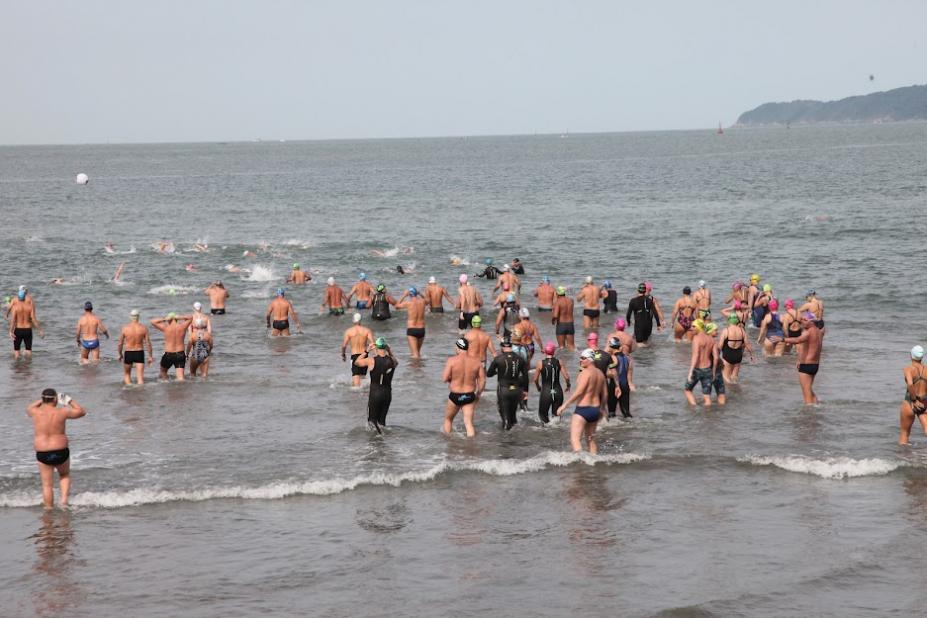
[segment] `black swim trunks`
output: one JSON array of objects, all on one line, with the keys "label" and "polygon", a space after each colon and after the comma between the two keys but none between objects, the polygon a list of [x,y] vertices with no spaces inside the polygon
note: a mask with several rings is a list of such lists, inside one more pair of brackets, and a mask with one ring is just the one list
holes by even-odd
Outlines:
[{"label": "black swim trunks", "polygon": [[443,306],[439,306],[437,307],[431,307],[430,309],[431,313],[444,313],[444,308]]},{"label": "black swim trunks", "polygon": [[140,350],[134,351],[125,351],[123,355],[123,360],[124,364],[128,365],[137,364],[144,364],[145,360],[144,351]]},{"label": "black swim trunks", "polygon": [[26,351],[31,351],[32,349],[33,333],[32,328],[15,328],[13,332],[14,338],[13,346],[16,351],[19,351],[24,343]]},{"label": "black swim trunks", "polygon": [[575,326],[573,322],[558,322],[556,326],[556,335],[575,335]]},{"label": "black swim trunks", "polygon": [[692,377],[691,381],[687,381],[684,388],[688,391],[692,391],[697,383],[701,383],[701,388],[703,395],[709,396],[711,394],[714,377],[712,367],[705,367],[703,368],[695,368],[692,373]]},{"label": "black swim trunks", "polygon": [[590,318],[598,318],[601,312],[597,309],[584,309],[583,311],[583,315]]},{"label": "black swim trunks", "polygon": [[458,407],[466,405],[472,403],[476,398],[475,392],[459,393],[451,392],[447,398]]},{"label": "black swim trunks", "polygon": [[538,312],[552,312],[552,307],[540,307],[540,306],[536,308]]},{"label": "black swim trunks", "polygon": [[479,312],[468,313],[466,312],[461,312],[460,316],[458,323],[458,329],[463,330],[469,328],[471,325],[471,321],[474,316],[479,315]]},{"label": "black swim trunks", "polygon": [[58,466],[63,464],[69,460],[69,448],[67,448],[49,451],[36,451],[36,460],[43,464],[51,466]]},{"label": "black swim trunks", "polygon": [[225,308],[212,308],[211,310],[211,314],[214,315],[224,315],[227,313],[226,312]]},{"label": "black swim trunks", "polygon": [[367,375],[368,367],[364,366],[358,366],[353,363],[363,354],[352,354],[350,358],[351,358],[351,376],[363,376]]},{"label": "black swim trunks", "polygon": [[275,320],[271,323],[274,330],[281,331],[289,329],[289,324],[288,320]]},{"label": "black swim trunks", "polygon": [[186,362],[186,357],[185,353],[181,351],[182,352],[165,352],[161,358],[160,365],[162,369],[168,369],[173,366],[176,369],[184,369]]},{"label": "black swim trunks", "polygon": [[329,315],[337,316],[344,315],[345,312],[343,307],[337,307],[333,308],[330,308],[329,313]]},{"label": "black swim trunks", "polygon": [[798,368],[798,372],[813,376],[817,374],[819,368],[819,364],[816,363],[812,364],[799,364]]},{"label": "black swim trunks", "polygon": [[413,337],[419,339],[425,339],[425,328],[407,328],[407,336]]}]

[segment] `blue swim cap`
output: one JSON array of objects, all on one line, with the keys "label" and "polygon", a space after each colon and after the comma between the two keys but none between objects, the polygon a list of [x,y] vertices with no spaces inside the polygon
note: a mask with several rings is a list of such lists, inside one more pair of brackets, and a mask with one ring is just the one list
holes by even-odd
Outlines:
[{"label": "blue swim cap", "polygon": [[544,275],[543,280],[545,283],[550,283],[550,279],[549,276],[545,276]]},{"label": "blue swim cap", "polygon": [[359,276],[359,279],[363,281],[367,279],[367,277],[366,273],[362,272],[361,272]]},{"label": "blue swim cap", "polygon": [[280,287],[281,288],[277,288],[276,293],[277,296],[283,296],[285,295],[285,291],[284,288]]},{"label": "blue swim cap", "polygon": [[19,299],[19,300],[24,301],[26,297],[26,292],[23,290],[19,290],[17,295]]},{"label": "blue swim cap", "polygon": [[491,258],[487,258],[486,257],[485,262],[487,265],[491,265],[493,263],[493,259]]},{"label": "blue swim cap", "polygon": [[510,293],[510,294],[507,295],[507,302],[515,302],[515,295]]},{"label": "blue swim cap", "polygon": [[418,292],[416,288],[415,287],[411,287],[408,291],[411,296],[417,296]]},{"label": "blue swim cap", "polygon": [[605,280],[603,283],[603,287],[607,289],[611,289],[612,287],[610,280]]}]

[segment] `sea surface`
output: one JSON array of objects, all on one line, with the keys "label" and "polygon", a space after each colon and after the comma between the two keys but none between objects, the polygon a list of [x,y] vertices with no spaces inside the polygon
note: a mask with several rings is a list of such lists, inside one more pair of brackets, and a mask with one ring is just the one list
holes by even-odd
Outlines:
[{"label": "sea surface", "polygon": [[[0,286],[5,295],[29,285],[46,331],[31,362],[0,361],[0,613],[4,616],[563,616],[575,611],[594,616],[909,616],[924,613],[927,530],[927,438],[917,426],[909,449],[897,446],[902,374],[912,344],[925,342],[923,243],[927,226],[927,124],[582,135],[318,142],[0,147]],[[477,438],[440,433],[447,390],[439,376],[457,333],[454,313],[428,317],[423,361],[408,359],[402,314],[374,329],[393,344],[400,361],[385,435],[366,428],[366,387],[355,391],[337,350],[351,318],[321,315],[321,296],[328,275],[348,288],[362,270],[395,294],[432,276],[448,286],[487,257],[525,262],[528,292],[545,276],[576,291],[586,275],[615,283],[623,307],[640,281],[649,280],[667,313],[684,286],[707,280],[717,313],[733,281],[757,271],[782,301],[815,287],[826,306],[825,352],[816,385],[821,405],[803,407],[793,356],[747,363],[724,408],[688,408],[682,392],[690,349],[659,334],[653,347],[637,353],[631,421],[612,421],[599,429],[600,456],[570,454],[567,423],[540,425],[535,392],[512,432],[501,431],[492,380],[477,410]],[[115,334],[136,307],[146,319],[189,308],[217,278],[231,291],[228,314],[214,318],[216,345],[209,382],[161,383],[152,368],[143,387],[123,387],[114,340],[104,342],[99,366],[79,366],[73,331],[86,299]],[[47,386],[70,394],[88,409],[87,417],[69,423],[73,470],[72,508],[43,512],[26,407]],[[310,270],[314,284],[288,290],[306,334],[286,339],[268,338],[262,315],[293,261]],[[577,353],[559,353],[575,375]],[[534,313],[546,341],[552,325]],[[156,252],[158,242],[173,242],[175,253]],[[78,171],[92,178],[86,187],[73,182]],[[121,282],[109,281],[123,261]]]}]

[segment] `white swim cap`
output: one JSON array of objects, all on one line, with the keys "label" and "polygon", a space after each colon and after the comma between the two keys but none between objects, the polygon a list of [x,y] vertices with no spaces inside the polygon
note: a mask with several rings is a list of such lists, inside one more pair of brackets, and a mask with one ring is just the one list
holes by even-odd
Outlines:
[{"label": "white swim cap", "polygon": [[468,278],[467,274],[461,274],[459,278],[459,282],[462,284],[463,284],[467,283],[468,279]]},{"label": "white swim cap", "polygon": [[528,309],[529,308],[524,307],[519,310],[519,316],[523,318],[528,317],[530,317],[530,313]]},{"label": "white swim cap", "polygon": [[434,276],[430,276],[432,277],[429,277],[428,282],[430,284],[436,283],[436,279]]},{"label": "white swim cap", "polygon": [[335,280],[334,277],[329,277],[327,280],[327,284],[330,285],[330,286],[335,284]]},{"label": "white swim cap", "polygon": [[703,280],[699,280],[698,284],[699,288],[703,288],[706,286],[706,282]]},{"label": "white swim cap", "polygon": [[353,316],[353,323],[359,323],[362,319],[362,315],[359,313],[354,313]]},{"label": "white swim cap", "polygon": [[78,173],[75,178],[75,182],[80,185],[83,185],[89,183],[89,176],[85,173]]},{"label": "white swim cap", "polygon": [[137,319],[140,315],[140,311],[137,309],[132,309],[130,312],[130,317],[135,318]]},{"label": "white swim cap", "polygon": [[193,304],[193,309],[196,311],[200,311],[202,310],[202,306],[201,302],[198,301]]},{"label": "white swim cap", "polygon": [[593,282],[593,280],[592,276],[586,276],[585,280],[585,284],[586,282],[588,284]]},{"label": "white swim cap", "polygon": [[915,345],[911,350],[911,358],[919,360],[923,358],[925,352],[923,347],[919,345]]}]

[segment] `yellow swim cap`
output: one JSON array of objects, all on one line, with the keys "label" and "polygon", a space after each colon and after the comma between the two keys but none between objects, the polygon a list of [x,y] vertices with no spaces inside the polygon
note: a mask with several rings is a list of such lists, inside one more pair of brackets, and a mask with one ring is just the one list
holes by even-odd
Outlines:
[{"label": "yellow swim cap", "polygon": [[750,277],[751,282],[753,282],[755,283],[760,281],[760,277],[759,275],[754,273]]},{"label": "yellow swim cap", "polygon": [[692,325],[696,330],[704,332],[705,330],[705,323],[700,319],[695,319],[697,320],[693,321]]}]

